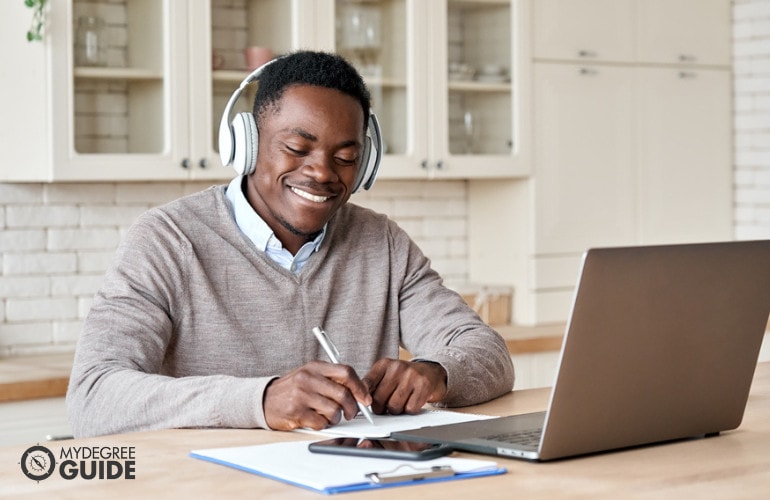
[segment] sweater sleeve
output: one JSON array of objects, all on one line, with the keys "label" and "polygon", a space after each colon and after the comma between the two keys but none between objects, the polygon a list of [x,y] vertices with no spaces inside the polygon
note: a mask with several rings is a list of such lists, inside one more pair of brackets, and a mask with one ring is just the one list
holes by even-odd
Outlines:
[{"label": "sweater sleeve", "polygon": [[441,278],[432,268],[429,260],[403,231],[395,227],[391,231],[395,255],[406,255],[404,279],[399,298],[402,345],[414,356],[413,361],[429,361],[439,363],[447,371],[447,394],[438,406],[464,406],[476,404],[492,399],[512,390],[514,379],[514,371],[510,355],[502,337],[489,326],[469,307],[458,293],[444,286]]},{"label": "sweater sleeve", "polygon": [[68,413],[74,434],[78,437],[163,428],[200,427],[228,427],[241,428],[266,427],[262,406],[263,393],[271,377],[244,378],[224,375],[173,377],[163,374],[164,360],[168,351],[174,348],[173,296],[186,293],[179,288],[186,287],[185,256],[190,251],[156,228],[164,226],[163,217],[155,213],[143,217],[130,229],[120,247],[89,312],[78,345],[67,394]]}]

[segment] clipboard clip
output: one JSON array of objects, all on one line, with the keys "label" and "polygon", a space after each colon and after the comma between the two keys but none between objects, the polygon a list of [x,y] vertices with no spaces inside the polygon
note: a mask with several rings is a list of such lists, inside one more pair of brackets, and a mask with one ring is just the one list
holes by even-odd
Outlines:
[{"label": "clipboard clip", "polygon": [[[427,479],[447,477],[456,475],[454,469],[450,466],[434,466],[427,468],[418,468],[408,464],[403,464],[389,471],[383,472],[374,472],[365,474],[365,476],[371,483],[380,484],[415,481]],[[405,471],[402,469],[409,469]]]}]

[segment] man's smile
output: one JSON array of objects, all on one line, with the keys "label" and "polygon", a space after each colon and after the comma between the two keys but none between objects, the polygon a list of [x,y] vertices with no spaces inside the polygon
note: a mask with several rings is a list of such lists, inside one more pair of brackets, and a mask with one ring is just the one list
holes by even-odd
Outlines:
[{"label": "man's smile", "polygon": [[322,196],[314,195],[308,192],[295,187],[290,187],[291,191],[301,197],[308,200],[318,203],[322,203],[326,201],[332,197],[330,196]]}]

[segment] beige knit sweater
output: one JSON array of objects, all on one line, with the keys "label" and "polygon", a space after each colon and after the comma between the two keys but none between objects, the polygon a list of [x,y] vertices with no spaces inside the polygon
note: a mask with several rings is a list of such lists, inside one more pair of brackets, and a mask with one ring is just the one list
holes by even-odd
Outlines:
[{"label": "beige knit sweater", "polygon": [[452,406],[479,403],[512,390],[513,368],[504,341],[471,310],[457,293],[445,288],[425,257],[404,231],[386,217],[348,202],[330,222],[324,242],[297,276],[275,264],[239,231],[224,193],[225,186],[216,186],[147,212],[128,231],[92,305],[79,341],[67,396],[68,411],[74,434],[79,437],[160,428],[199,427],[266,428],[262,404],[264,390],[268,382],[314,359],[326,359],[310,329],[319,325],[329,333],[342,355],[342,360],[363,376],[377,359],[398,356],[399,344],[419,358],[440,363],[448,372],[448,392],[442,404]]}]

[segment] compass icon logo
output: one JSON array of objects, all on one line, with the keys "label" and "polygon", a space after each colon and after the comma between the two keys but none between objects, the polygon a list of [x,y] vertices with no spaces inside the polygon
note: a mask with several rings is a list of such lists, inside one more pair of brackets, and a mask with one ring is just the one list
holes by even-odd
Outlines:
[{"label": "compass icon logo", "polygon": [[55,458],[53,453],[46,447],[39,445],[34,445],[23,452],[20,464],[22,471],[27,477],[38,482],[47,478],[55,471]]}]

